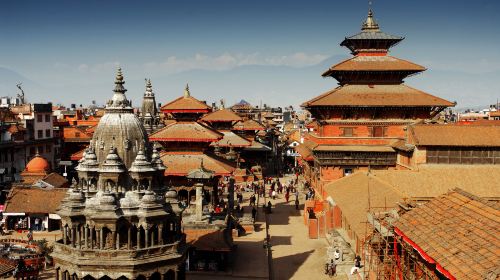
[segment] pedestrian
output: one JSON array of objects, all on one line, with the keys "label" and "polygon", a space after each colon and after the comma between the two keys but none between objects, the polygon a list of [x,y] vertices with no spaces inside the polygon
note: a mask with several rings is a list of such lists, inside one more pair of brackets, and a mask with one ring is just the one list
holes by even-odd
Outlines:
[{"label": "pedestrian", "polygon": [[330,270],[329,268],[329,276],[332,277],[336,275],[336,267],[337,265],[332,258],[330,265],[329,266]]},{"label": "pedestrian", "polygon": [[253,207],[252,210],[252,216],[253,222],[255,222],[257,211],[255,207]]},{"label": "pedestrian", "polygon": [[271,213],[272,204],[269,200],[267,204],[267,209],[268,213]]},{"label": "pedestrian", "polygon": [[296,197],[295,202],[295,206],[296,210],[299,210],[299,202],[298,197]]},{"label": "pedestrian", "polygon": [[286,192],[285,197],[287,204],[289,201],[289,192]]},{"label": "pedestrian", "polygon": [[249,201],[250,201],[249,204],[249,206],[255,206],[256,199],[255,194],[252,194]]},{"label": "pedestrian", "polygon": [[272,197],[274,201],[276,198],[276,191],[272,191]]}]

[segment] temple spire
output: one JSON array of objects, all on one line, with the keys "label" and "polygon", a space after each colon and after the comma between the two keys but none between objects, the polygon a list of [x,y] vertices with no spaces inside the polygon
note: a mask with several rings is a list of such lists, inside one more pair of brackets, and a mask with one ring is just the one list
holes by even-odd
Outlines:
[{"label": "temple spire", "polygon": [[115,81],[115,88],[113,91],[116,93],[120,93],[124,94],[127,90],[124,88],[123,84],[125,83],[121,67],[118,67],[116,76]]},{"label": "temple spire", "polygon": [[155,95],[154,94],[152,88],[151,80],[149,79],[145,79],[146,81],[146,91],[144,95],[145,96],[151,97]]},{"label": "temple spire", "polygon": [[361,31],[369,31],[373,32],[380,31],[379,25],[378,24],[373,17],[373,13],[371,7],[369,9],[367,18],[363,24],[361,29],[363,30]]},{"label": "temple spire", "polygon": [[189,85],[187,83],[184,91],[184,96],[185,98],[190,97]]}]

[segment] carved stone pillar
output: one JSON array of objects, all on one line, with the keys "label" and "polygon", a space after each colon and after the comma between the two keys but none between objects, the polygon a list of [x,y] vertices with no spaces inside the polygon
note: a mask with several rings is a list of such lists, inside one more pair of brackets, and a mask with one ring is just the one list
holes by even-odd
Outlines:
[{"label": "carved stone pillar", "polygon": [[88,229],[89,231],[88,225],[85,225],[84,228],[84,245],[85,249],[88,249]]},{"label": "carved stone pillar", "polygon": [[145,231],[145,248],[149,247],[149,230],[146,226]]},{"label": "carved stone pillar", "polygon": [[127,249],[130,250],[131,248],[131,232],[132,234],[131,230],[132,228],[130,225],[128,228],[127,243]]},{"label": "carved stone pillar", "polygon": [[72,247],[75,248],[76,248],[76,227],[74,226],[73,225],[71,230],[72,232],[71,236],[72,242]]},{"label": "carved stone pillar", "polygon": [[139,226],[137,229],[137,249],[140,249],[141,248],[141,244],[140,246],[141,243],[140,240],[141,242],[141,231]]},{"label": "carved stone pillar", "polygon": [[98,231],[99,239],[99,249],[102,249],[100,250],[104,249],[104,234],[103,229],[99,229]]},{"label": "carved stone pillar", "polygon": [[78,248],[81,249],[81,236],[82,232],[81,231],[80,226],[78,226],[77,233],[77,238]]},{"label": "carved stone pillar", "polygon": [[89,228],[90,232],[90,248],[93,249],[94,247],[94,236],[95,228],[93,227],[91,227]]},{"label": "carved stone pillar", "polygon": [[116,233],[116,249],[119,250],[120,248],[120,235],[118,231]]},{"label": "carved stone pillar", "polygon": [[158,245],[163,245],[163,225],[159,225],[158,228]]},{"label": "carved stone pillar", "polygon": [[63,227],[63,244],[67,245],[67,227],[65,224]]}]

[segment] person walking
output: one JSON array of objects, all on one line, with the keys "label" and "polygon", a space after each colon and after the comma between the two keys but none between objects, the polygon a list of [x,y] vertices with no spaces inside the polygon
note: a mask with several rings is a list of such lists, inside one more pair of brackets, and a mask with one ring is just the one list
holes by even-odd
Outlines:
[{"label": "person walking", "polygon": [[273,190],[271,194],[272,194],[272,197],[274,201],[276,198],[276,191]]},{"label": "person walking", "polygon": [[289,201],[289,192],[286,192],[285,195],[286,203],[290,202]]},{"label": "person walking", "polygon": [[252,216],[253,222],[255,222],[257,211],[255,207],[253,207],[252,210]]},{"label": "person walking", "polygon": [[298,195],[295,200],[295,206],[296,210],[299,210],[299,202]]}]

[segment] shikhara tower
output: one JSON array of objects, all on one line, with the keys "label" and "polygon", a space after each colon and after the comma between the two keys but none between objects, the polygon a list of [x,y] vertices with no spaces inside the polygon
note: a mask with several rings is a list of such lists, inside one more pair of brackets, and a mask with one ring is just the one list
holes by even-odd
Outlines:
[{"label": "shikhara tower", "polygon": [[146,89],[144,95],[140,114],[140,118],[147,132],[150,133],[158,129],[163,127],[163,123],[161,121],[159,112],[156,104],[155,95],[152,88],[151,80],[147,78],[146,83]]},{"label": "shikhara tower", "polygon": [[163,173],[165,169],[157,151],[149,143],[146,131],[138,117],[134,113],[129,100],[125,96],[124,80],[120,69],[118,69],[113,98],[107,103],[106,112],[99,122],[90,145],[77,167],[79,182],[74,182],[58,212],[62,219],[63,239],[56,243],[53,254],[56,270],[56,279],[184,279],[185,243],[185,236],[181,231],[180,217],[174,206],[166,202],[164,196],[166,190],[163,184]]}]

